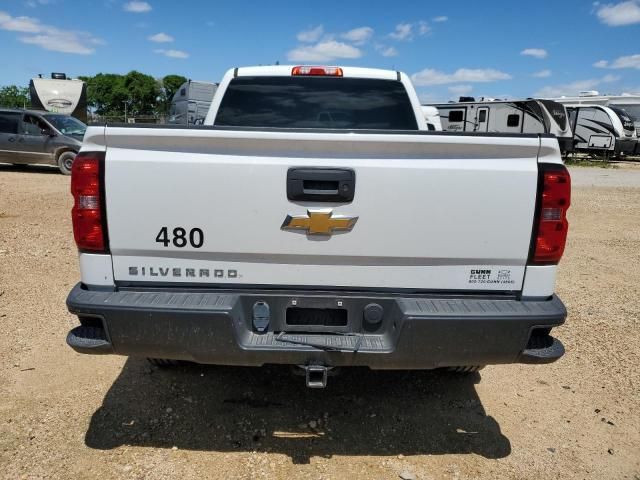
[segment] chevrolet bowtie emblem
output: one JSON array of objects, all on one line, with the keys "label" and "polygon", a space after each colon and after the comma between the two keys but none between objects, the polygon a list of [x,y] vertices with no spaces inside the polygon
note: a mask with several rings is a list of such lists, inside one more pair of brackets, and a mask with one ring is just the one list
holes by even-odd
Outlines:
[{"label": "chevrolet bowtie emblem", "polygon": [[335,231],[350,231],[354,226],[358,218],[339,215],[334,216],[330,208],[325,210],[308,210],[306,215],[300,215],[294,216],[288,215],[280,228],[284,230],[305,230],[307,234],[313,235],[317,234],[322,235],[331,235]]}]

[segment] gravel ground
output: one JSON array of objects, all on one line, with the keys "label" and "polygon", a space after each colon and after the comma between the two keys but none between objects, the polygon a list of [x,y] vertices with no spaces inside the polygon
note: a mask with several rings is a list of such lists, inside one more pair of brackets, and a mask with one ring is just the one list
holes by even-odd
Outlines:
[{"label": "gravel ground", "polygon": [[640,163],[634,163],[632,164],[623,164],[616,168],[589,168],[575,167],[571,169],[572,183],[574,186],[585,187],[591,186],[598,187],[640,187]]},{"label": "gravel ground", "polygon": [[48,168],[17,169],[0,165],[0,476],[7,478],[154,478],[377,478],[458,479],[481,478],[640,479],[640,358],[640,172],[637,168],[599,169],[575,168],[570,238],[556,288],[570,310],[567,324],[556,331],[569,351],[561,361],[547,366],[492,366],[473,376],[459,376],[432,372],[390,373],[353,370],[331,379],[326,391],[306,390],[302,379],[281,368],[184,367],[161,371],[136,358],[80,356],[64,345],[66,332],[77,323],[64,306],[66,294],[79,277],[69,218],[69,179]]}]

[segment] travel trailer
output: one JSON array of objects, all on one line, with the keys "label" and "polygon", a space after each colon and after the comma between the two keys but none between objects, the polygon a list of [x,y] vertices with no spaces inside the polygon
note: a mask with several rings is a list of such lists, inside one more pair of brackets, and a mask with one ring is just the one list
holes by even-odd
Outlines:
[{"label": "travel trailer", "polygon": [[422,111],[425,119],[427,123],[428,130],[433,131],[442,131],[442,125],[439,114],[438,109],[434,107],[430,106],[422,106]]},{"label": "travel trailer", "polygon": [[569,122],[574,135],[574,151],[588,153],[598,153],[610,156],[629,155],[637,153],[638,139],[633,120],[624,110],[613,105],[607,106],[584,103],[579,104],[570,104],[566,105],[569,116]]},{"label": "travel trailer", "polygon": [[196,81],[189,80],[180,86],[173,98],[171,103],[170,112],[169,123],[173,124],[190,125],[195,125],[202,124],[208,112],[209,108],[217,87],[216,83]]},{"label": "travel trailer", "polygon": [[475,101],[474,97],[462,97],[459,102],[432,105],[438,109],[444,131],[470,132],[532,133],[547,133],[555,135],[563,152],[571,151],[573,140],[571,128],[567,120],[567,113],[564,106],[554,101],[538,99],[518,100],[511,101],[489,100]]},{"label": "travel trailer", "polygon": [[577,96],[572,96],[560,97],[551,99],[559,103],[574,105],[587,104],[596,105],[613,106],[622,109],[631,117],[634,122],[637,136],[640,136],[640,94],[604,95],[600,95],[598,91],[583,91]]},{"label": "travel trailer", "polygon": [[80,80],[68,78],[65,73],[51,73],[51,78],[42,78],[41,74],[38,78],[32,78],[29,86],[30,90],[31,106],[33,110],[43,110],[54,113],[66,114],[71,115],[85,123],[87,122],[87,102],[86,83]]}]

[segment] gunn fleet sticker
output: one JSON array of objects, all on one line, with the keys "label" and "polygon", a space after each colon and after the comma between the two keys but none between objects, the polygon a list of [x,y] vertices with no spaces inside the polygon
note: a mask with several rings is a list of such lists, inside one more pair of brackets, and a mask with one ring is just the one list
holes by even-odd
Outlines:
[{"label": "gunn fleet sticker", "polygon": [[470,269],[469,284],[489,284],[512,285],[516,283],[511,277],[511,270],[507,269]]}]

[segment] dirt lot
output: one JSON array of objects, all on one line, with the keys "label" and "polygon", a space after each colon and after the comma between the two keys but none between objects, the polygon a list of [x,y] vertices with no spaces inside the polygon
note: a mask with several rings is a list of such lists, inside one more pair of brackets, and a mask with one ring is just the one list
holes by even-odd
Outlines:
[{"label": "dirt lot", "polygon": [[280,368],[248,369],[192,366],[167,371],[150,367],[143,359],[80,356],[65,345],[65,334],[77,321],[64,309],[66,294],[79,277],[69,218],[69,179],[46,167],[20,170],[0,165],[0,476],[7,478],[376,478],[460,479],[475,478],[541,478],[640,479],[640,169],[573,169],[575,188],[570,212],[571,230],[567,252],[560,268],[558,291],[569,309],[568,323],[556,332],[569,351],[561,361],[548,366],[493,366],[467,378],[441,373],[380,373],[358,370],[331,379],[328,390],[306,390],[301,379]]}]

